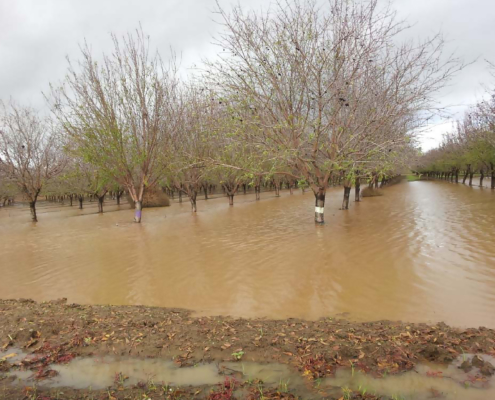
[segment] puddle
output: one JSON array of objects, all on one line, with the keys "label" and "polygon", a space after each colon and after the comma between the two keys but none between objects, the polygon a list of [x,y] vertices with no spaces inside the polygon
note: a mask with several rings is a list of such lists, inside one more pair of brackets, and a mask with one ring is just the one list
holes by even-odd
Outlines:
[{"label": "puddle", "polygon": [[[183,386],[190,385],[194,386],[219,384],[224,381],[226,375],[231,375],[241,380],[260,379],[269,384],[277,384],[284,379],[289,379],[292,374],[286,364],[260,364],[249,362],[232,362],[201,364],[191,367],[179,367],[172,361],[160,359],[118,358],[108,356],[100,358],[77,358],[68,364],[62,365],[51,365],[51,369],[57,371],[58,375],[47,380],[39,381],[38,385],[48,387],[69,387],[77,389],[103,389],[113,385],[119,373],[126,377],[124,386],[136,385],[140,382],[166,383],[175,386]],[[17,377],[16,383],[33,379],[33,371],[14,370],[6,375]]]},{"label": "puddle", "polygon": [[[343,395],[346,388],[369,394],[376,394],[400,400],[420,400],[432,398],[440,398],[448,400],[478,400],[495,399],[495,378],[483,376],[480,372],[480,366],[474,366],[473,355],[466,354],[450,365],[420,364],[412,371],[398,375],[390,375],[380,379],[347,369],[339,369],[334,377],[323,379],[317,382],[309,381],[287,365],[274,363],[262,364],[251,362],[228,362],[205,364],[189,367],[179,367],[172,361],[160,359],[150,359],[107,357],[99,358],[77,358],[65,365],[51,365],[52,369],[58,371],[58,376],[38,382],[38,386],[51,387],[71,387],[77,389],[103,389],[115,384],[115,380],[119,373],[126,377],[124,386],[136,385],[140,382],[178,386],[189,386],[214,385],[223,382],[226,376],[231,376],[241,381],[250,381],[261,380],[270,387],[278,387],[285,385],[292,390],[302,394],[307,392],[308,388],[318,389],[319,395],[338,394]],[[33,381],[33,371],[11,371],[7,374],[18,378],[13,384],[26,383]],[[18,353],[8,359],[18,363],[26,354],[12,350],[8,354]],[[483,355],[482,359],[495,365],[495,358]],[[463,363],[471,365],[471,369],[467,372],[458,367]],[[0,358],[6,354],[0,352]]]},{"label": "puddle", "polygon": [[[473,355],[465,355],[449,365],[423,364],[417,365],[414,370],[398,375],[392,375],[379,379],[357,372],[353,373],[349,370],[338,370],[335,377],[324,380],[322,387],[329,388],[339,388],[343,394],[342,388],[348,388],[371,394],[378,394],[401,400],[420,400],[434,398],[439,398],[449,400],[480,400],[495,399],[495,379],[491,377],[484,377],[477,368],[473,367],[471,371],[465,372],[459,367],[463,361],[471,362]],[[482,359],[495,365],[495,358],[483,355]]]}]

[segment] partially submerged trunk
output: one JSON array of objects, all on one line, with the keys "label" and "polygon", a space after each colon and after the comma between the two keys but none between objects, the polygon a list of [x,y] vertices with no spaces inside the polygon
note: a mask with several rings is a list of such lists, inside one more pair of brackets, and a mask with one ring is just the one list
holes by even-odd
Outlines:
[{"label": "partially submerged trunk", "polygon": [[324,222],[324,209],[326,190],[324,187],[319,187],[317,192],[315,194],[315,223],[319,224],[323,224]]},{"label": "partially submerged trunk", "polygon": [[484,169],[480,169],[480,182],[479,186],[482,187],[483,187],[484,173]]},{"label": "partially submerged trunk", "polygon": [[116,196],[117,205],[120,205],[120,200],[123,193],[123,191],[119,191],[121,190],[117,191]]},{"label": "partially submerged trunk", "polygon": [[194,191],[190,196],[190,201],[192,209],[192,212],[197,212],[196,200],[197,196],[197,192]]},{"label": "partially submerged trunk", "polygon": [[355,202],[359,202],[360,200],[360,178],[358,177],[356,178],[355,187]]},{"label": "partially submerged trunk", "polygon": [[350,197],[351,187],[348,183],[345,183],[344,186],[344,193],[343,197],[342,210],[348,210],[349,208],[349,201]]},{"label": "partially submerged trunk", "polygon": [[208,200],[208,186],[206,185],[203,186],[204,198],[206,200]]},{"label": "partially submerged trunk", "polygon": [[33,222],[37,222],[36,205],[36,200],[29,202],[29,204],[30,208],[31,216]]},{"label": "partially submerged trunk", "polygon": [[465,184],[466,181],[468,176],[470,173],[471,165],[469,164],[467,164],[467,166],[464,177],[463,178],[463,182],[461,183]]},{"label": "partially submerged trunk", "polygon": [[83,203],[84,197],[81,195],[79,195],[78,198],[79,205],[79,209],[83,209]]},{"label": "partially submerged trunk", "polygon": [[256,200],[260,200],[260,192],[261,188],[260,185],[255,185],[254,190],[255,188],[255,192]]},{"label": "partially submerged trunk", "polygon": [[491,189],[495,189],[495,167],[494,163],[491,162],[490,164],[491,174]]},{"label": "partially submerged trunk", "polygon": [[280,182],[274,182],[275,190],[275,196],[278,197],[280,196]]},{"label": "partially submerged trunk", "polygon": [[472,182],[474,174],[474,172],[470,171],[469,176],[469,186],[472,186]]},{"label": "partially submerged trunk", "polygon": [[105,194],[101,195],[103,196],[97,196],[98,198],[98,213],[103,213],[103,205],[105,197]]},{"label": "partially submerged trunk", "polygon": [[142,214],[142,201],[135,201],[135,211],[134,220],[136,223],[140,223],[141,222]]},{"label": "partially submerged trunk", "polygon": [[232,206],[233,206],[234,202],[234,196],[236,193],[239,187],[239,184],[236,184],[229,183],[225,184],[222,184],[222,187],[227,196],[229,200],[229,205]]}]

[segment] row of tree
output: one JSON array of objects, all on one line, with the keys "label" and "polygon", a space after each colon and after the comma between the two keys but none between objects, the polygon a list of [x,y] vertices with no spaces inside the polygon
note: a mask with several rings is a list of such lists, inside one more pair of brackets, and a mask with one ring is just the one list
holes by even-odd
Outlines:
[{"label": "row of tree", "polygon": [[473,178],[475,174],[479,174],[479,185],[483,186],[484,179],[488,176],[491,180],[491,188],[495,190],[495,90],[486,97],[486,98],[474,105],[456,125],[452,132],[445,135],[440,146],[425,153],[419,160],[416,166],[418,172],[427,176],[441,178],[458,183],[461,178],[463,183],[468,182],[469,186],[473,186]]},{"label": "row of tree", "polygon": [[246,12],[239,7],[219,11],[224,29],[216,40],[221,51],[216,59],[207,61],[191,76],[183,78],[174,55],[165,63],[158,53],[150,50],[149,38],[140,30],[121,38],[112,35],[114,50],[96,60],[88,45],[83,46],[80,61],[69,64],[66,78],[44,94],[51,111],[50,117],[42,118],[33,110],[10,103],[3,106],[0,130],[0,191],[16,185],[29,200],[32,214],[36,221],[36,201],[41,192],[72,196],[90,194],[99,198],[102,209],[106,192],[127,192],[135,205],[135,222],[141,222],[144,192],[160,186],[179,190],[189,197],[194,211],[197,194],[210,182],[221,184],[233,205],[233,197],[242,185],[253,185],[258,199],[261,185],[269,179],[278,187],[283,179],[293,186],[298,182],[309,186],[315,195],[315,221],[323,224],[326,189],[338,178],[344,185],[344,208],[348,208],[351,186],[355,185],[358,196],[361,179],[376,180],[396,174],[416,156],[416,135],[434,111],[434,96],[462,66],[458,59],[443,54],[443,40],[439,35],[424,41],[398,42],[406,27],[390,8],[379,9],[376,0],[363,3],[359,1],[332,0],[322,8],[314,1],[287,0],[274,6],[266,12]]}]

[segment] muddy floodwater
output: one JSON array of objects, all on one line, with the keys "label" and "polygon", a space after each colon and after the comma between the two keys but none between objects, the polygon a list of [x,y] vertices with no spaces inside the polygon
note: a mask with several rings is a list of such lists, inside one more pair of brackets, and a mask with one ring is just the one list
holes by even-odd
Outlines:
[{"label": "muddy floodwater", "polygon": [[416,322],[443,321],[456,326],[485,326],[495,328],[495,192],[487,188],[475,188],[443,182],[403,182],[386,188],[382,197],[364,199],[362,203],[352,203],[349,211],[340,211],[342,188],[331,189],[327,196],[325,211],[326,226],[315,226],[313,222],[314,198],[311,193],[290,195],[285,190],[278,199],[271,193],[262,193],[262,200],[257,202],[252,194],[236,195],[234,207],[229,207],[225,197],[198,202],[198,215],[191,215],[189,202],[173,203],[171,207],[145,210],[142,224],[132,224],[132,210],[107,203],[104,215],[96,215],[96,203],[85,203],[85,210],[46,203],[39,205],[39,224],[29,223],[29,210],[19,207],[0,208],[0,298],[31,298],[39,301],[65,297],[71,302],[90,304],[138,304],[192,309],[203,315],[226,314],[235,316],[280,318],[299,317],[310,319],[329,316],[339,316],[359,320],[389,319]]}]

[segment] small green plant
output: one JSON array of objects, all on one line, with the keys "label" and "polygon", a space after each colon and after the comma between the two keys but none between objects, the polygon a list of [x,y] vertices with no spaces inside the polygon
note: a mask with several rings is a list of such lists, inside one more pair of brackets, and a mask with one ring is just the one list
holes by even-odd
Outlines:
[{"label": "small green plant", "polygon": [[259,384],[258,387],[259,395],[260,393],[259,400],[265,400],[265,398],[263,392],[263,388],[262,384]]},{"label": "small green plant", "polygon": [[243,351],[240,351],[232,353],[233,358],[237,361],[241,360],[244,354],[244,352]]},{"label": "small green plant", "polygon": [[64,398],[60,396],[62,396],[65,394],[62,391],[58,390],[56,392],[55,399],[57,400],[62,399]]},{"label": "small green plant", "polygon": [[344,400],[351,400],[352,396],[352,390],[350,388],[346,387],[342,387],[343,397]]},{"label": "small green plant", "polygon": [[115,385],[116,383],[119,387],[123,387],[125,383],[125,381],[129,379],[127,376],[126,376],[121,372],[120,372],[115,375],[114,379]]},{"label": "small green plant", "polygon": [[38,398],[37,392],[37,388],[34,384],[29,394],[28,399],[31,400],[37,400]]},{"label": "small green plant", "polygon": [[281,378],[279,384],[279,391],[282,393],[288,393],[288,386],[290,381],[290,377],[288,380],[284,382]]},{"label": "small green plant", "polygon": [[156,385],[152,377],[149,377],[147,381],[147,386],[148,390],[152,391],[156,391],[157,389]]},{"label": "small green plant", "polygon": [[318,390],[320,387],[322,380],[321,378],[319,378],[315,379],[315,381],[314,388]]},{"label": "small green plant", "polygon": [[358,389],[363,397],[365,396],[367,392],[367,388],[364,387],[363,389],[362,385],[360,385]]}]

